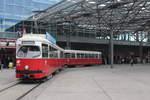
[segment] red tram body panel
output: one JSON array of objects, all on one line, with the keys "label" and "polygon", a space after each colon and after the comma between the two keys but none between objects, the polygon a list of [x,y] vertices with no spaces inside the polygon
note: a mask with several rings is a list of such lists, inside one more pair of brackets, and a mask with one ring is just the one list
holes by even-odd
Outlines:
[{"label": "red tram body panel", "polygon": [[101,52],[89,51],[70,50],[65,50],[52,43],[46,39],[44,35],[31,34],[27,34],[21,38],[17,40],[16,57],[16,78],[23,79],[40,79],[48,77],[50,75],[55,72],[59,69],[65,66],[71,66],[86,65],[101,64],[102,62],[101,56]]},{"label": "red tram body panel", "polygon": [[81,65],[87,65],[100,64],[102,63],[102,59],[68,59],[67,65],[72,65],[79,66],[77,65],[81,66],[79,65],[83,66]]},{"label": "red tram body panel", "polygon": [[[60,61],[63,63],[58,63],[58,59],[17,59],[17,63],[16,76],[18,78],[29,78],[27,77],[38,79],[42,78],[49,75],[50,74],[54,72],[58,69],[65,64],[65,60]],[[25,66],[29,66],[29,69],[27,70],[26,71]]]}]

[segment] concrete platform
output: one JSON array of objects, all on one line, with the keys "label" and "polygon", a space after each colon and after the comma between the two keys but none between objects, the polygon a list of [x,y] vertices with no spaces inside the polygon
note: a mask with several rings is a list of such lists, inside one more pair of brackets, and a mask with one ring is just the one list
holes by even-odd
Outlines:
[{"label": "concrete platform", "polygon": [[15,69],[3,69],[1,70],[0,71],[0,88],[3,88],[8,85],[14,82],[16,82],[15,71]]},{"label": "concrete platform", "polygon": [[[114,67],[112,70],[109,66],[99,65],[101,66],[97,66],[87,67],[66,69],[66,70],[62,72],[57,75],[52,79],[44,84],[44,86],[42,86],[34,91],[30,95],[23,99],[24,100],[150,100],[150,65],[136,65],[132,66],[128,65],[114,65]],[[6,87],[10,84],[15,82],[18,81],[15,77],[15,69],[2,69],[4,70],[0,70],[0,89]]]},{"label": "concrete platform", "polygon": [[76,68],[68,69],[63,72],[62,72],[55,77],[54,78],[51,83],[36,99],[37,100],[150,100],[150,65],[134,65],[133,67],[129,65],[115,65],[115,68],[111,69],[107,66],[97,66],[82,68]]}]

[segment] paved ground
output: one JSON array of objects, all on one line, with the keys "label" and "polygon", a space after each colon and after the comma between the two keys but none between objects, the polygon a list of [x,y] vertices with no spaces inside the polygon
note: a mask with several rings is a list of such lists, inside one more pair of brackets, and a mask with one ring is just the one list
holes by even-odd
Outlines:
[{"label": "paved ground", "polygon": [[44,90],[38,97],[36,100],[150,100],[150,65],[136,65],[132,67],[129,65],[116,65],[114,69],[110,69],[108,66],[98,66],[87,68],[82,68],[68,69],[64,72],[59,74],[51,84],[49,84],[49,87]]},{"label": "paved ground", "polygon": [[[101,65],[102,66],[97,66],[82,68],[77,68],[67,69],[57,75],[52,79],[48,82],[45,84],[47,84],[46,88],[41,91],[40,92],[36,98],[32,99],[25,99],[28,100],[150,100],[150,65],[134,65],[133,67],[129,65],[117,65],[112,69],[109,68],[109,66],[105,66]],[[4,70],[0,71],[0,86],[7,84],[16,80],[14,76],[15,76],[15,74],[14,70],[10,69],[6,70]],[[37,94],[36,92],[32,94]]]},{"label": "paved ground", "polygon": [[15,74],[15,69],[4,69],[0,70],[0,88],[2,88],[10,84],[11,83],[12,83],[16,81]]}]

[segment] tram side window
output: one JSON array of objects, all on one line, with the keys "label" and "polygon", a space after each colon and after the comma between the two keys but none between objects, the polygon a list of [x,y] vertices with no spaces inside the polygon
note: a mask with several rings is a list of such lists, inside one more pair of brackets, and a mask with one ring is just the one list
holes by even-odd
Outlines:
[{"label": "tram side window", "polygon": [[99,58],[102,58],[101,55],[102,54],[99,54]]},{"label": "tram side window", "polygon": [[42,44],[42,57],[44,58],[48,58],[48,45],[46,44]]},{"label": "tram side window", "polygon": [[85,55],[83,54],[81,54],[81,58],[85,58]]},{"label": "tram side window", "polygon": [[85,54],[85,58],[88,58],[88,54]]},{"label": "tram side window", "polygon": [[75,53],[71,53],[71,58],[75,58]]},{"label": "tram side window", "polygon": [[89,54],[89,58],[92,58],[92,54]]},{"label": "tram side window", "polygon": [[58,50],[50,46],[49,47],[49,57],[52,58],[58,58]]},{"label": "tram side window", "polygon": [[64,55],[62,51],[60,53],[60,58],[64,58]]},{"label": "tram side window", "polygon": [[95,54],[95,58],[98,58],[98,54]]},{"label": "tram side window", "polygon": [[77,58],[80,58],[80,54],[78,52],[77,54]]},{"label": "tram side window", "polygon": [[71,54],[69,53],[65,53],[65,58],[70,58]]},{"label": "tram side window", "polygon": [[94,55],[95,54],[92,54],[92,58],[95,58]]},{"label": "tram side window", "polygon": [[77,53],[77,58],[82,58],[82,54],[81,53]]}]

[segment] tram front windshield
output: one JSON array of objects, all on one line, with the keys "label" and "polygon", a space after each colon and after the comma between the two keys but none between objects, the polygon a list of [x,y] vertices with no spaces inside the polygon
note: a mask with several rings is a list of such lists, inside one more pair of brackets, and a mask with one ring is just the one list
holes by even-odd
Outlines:
[{"label": "tram front windshield", "polygon": [[40,49],[38,46],[24,46],[20,47],[20,48],[17,53],[17,56],[21,58],[38,58],[40,55],[41,54]]}]

